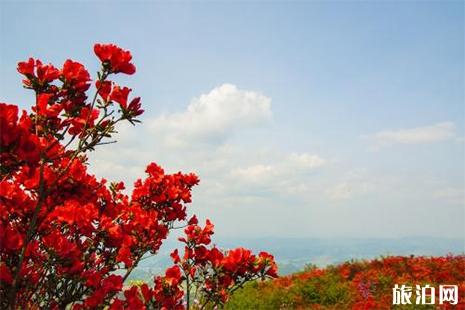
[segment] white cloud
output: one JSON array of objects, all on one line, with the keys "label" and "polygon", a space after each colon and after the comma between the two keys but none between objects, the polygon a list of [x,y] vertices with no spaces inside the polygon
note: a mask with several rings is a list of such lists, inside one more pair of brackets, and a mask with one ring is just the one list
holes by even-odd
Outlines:
[{"label": "white cloud", "polygon": [[278,174],[278,170],[275,166],[267,165],[255,165],[250,167],[242,168],[236,168],[231,171],[231,174],[233,177],[242,179],[242,181],[255,182],[253,183],[260,182],[265,182]]},{"label": "white cloud", "polygon": [[453,122],[448,121],[435,124],[429,126],[425,126],[406,129],[389,130],[381,131],[371,135],[365,135],[364,138],[368,138],[374,142],[373,148],[376,149],[396,144],[421,144],[438,142],[448,140],[456,137],[455,126]]},{"label": "white cloud", "polygon": [[306,168],[310,169],[322,166],[326,163],[326,160],[314,154],[302,153],[301,154],[297,153],[293,153],[288,157],[291,162],[296,164],[304,168]]},{"label": "white cloud", "polygon": [[[126,180],[129,193],[134,180],[138,177],[143,177],[146,164],[153,160],[162,165],[168,173],[179,171],[197,172],[202,182],[194,190],[193,204],[189,208],[190,212],[209,217],[221,227],[233,234],[237,229],[237,223],[247,214],[250,221],[258,221],[263,215],[263,209],[274,213],[270,218],[278,223],[283,218],[324,226],[334,222],[334,212],[342,212],[341,221],[331,227],[343,227],[347,222],[356,223],[360,212],[364,212],[363,218],[381,214],[392,214],[410,203],[415,204],[417,197],[425,197],[436,205],[444,206],[455,205],[464,199],[459,185],[451,189],[435,190],[448,187],[446,183],[432,188],[414,180],[411,176],[404,179],[392,176],[397,172],[380,173],[371,171],[369,162],[366,169],[357,169],[355,164],[339,155],[335,158],[310,152],[295,153],[290,149],[272,143],[273,133],[258,142],[255,136],[249,134],[254,127],[266,124],[272,116],[271,99],[254,91],[239,90],[236,86],[225,84],[186,103],[186,108],[179,112],[144,121],[140,126],[133,127],[129,125],[119,126],[120,134],[116,135],[119,143],[101,147],[97,152],[91,154],[93,171],[111,180]],[[431,126],[409,129],[384,131],[370,136],[375,143],[384,142],[383,146],[398,143],[424,143],[456,138],[453,123],[447,122]],[[227,139],[233,132],[235,139]],[[427,135],[435,138],[417,138]],[[358,214],[353,219],[350,214]]]},{"label": "white cloud", "polygon": [[212,143],[222,142],[232,131],[248,126],[252,126],[261,124],[271,119],[272,115],[270,98],[254,91],[242,90],[231,84],[224,84],[215,88],[208,93],[200,96],[192,100],[185,111],[178,113],[167,115],[163,115],[149,122],[149,127],[152,132],[158,136],[163,138],[165,143],[170,146],[188,146],[195,142]]},{"label": "white cloud", "polygon": [[462,186],[462,188],[458,187],[447,187],[445,188],[438,189],[433,192],[433,197],[441,201],[445,200],[446,201],[450,203],[459,204],[465,205],[465,190]]},{"label": "white cloud", "polygon": [[326,160],[315,154],[303,153],[293,153],[288,156],[281,156],[281,158],[275,158],[273,164],[258,164],[244,167],[234,168],[230,171],[230,176],[237,181],[242,182],[247,189],[247,184],[252,183],[261,187],[272,189],[279,183],[280,190],[284,190],[289,187],[293,189],[302,187],[305,182],[305,179],[310,171],[322,166],[326,163]]}]

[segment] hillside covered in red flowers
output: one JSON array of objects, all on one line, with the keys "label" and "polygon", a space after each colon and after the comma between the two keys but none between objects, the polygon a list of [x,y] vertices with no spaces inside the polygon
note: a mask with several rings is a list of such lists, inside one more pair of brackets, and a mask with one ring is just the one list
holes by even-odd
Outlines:
[{"label": "hillside covered in red flowers", "polygon": [[[269,281],[251,283],[236,293],[227,305],[227,309],[389,309],[393,308],[404,309],[465,309],[465,255],[441,257],[417,257],[391,256],[372,260],[352,261],[322,269],[311,266],[307,267],[304,271]],[[393,289],[396,285],[411,288],[409,302],[393,306]],[[417,305],[417,289],[427,285],[434,288],[434,304],[422,305],[420,300]],[[456,285],[458,290],[456,304],[444,301],[444,297],[440,297],[440,285]]]}]

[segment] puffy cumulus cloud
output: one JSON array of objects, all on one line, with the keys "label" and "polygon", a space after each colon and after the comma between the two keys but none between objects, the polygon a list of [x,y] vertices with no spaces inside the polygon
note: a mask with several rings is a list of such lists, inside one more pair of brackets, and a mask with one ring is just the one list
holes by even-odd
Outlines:
[{"label": "puffy cumulus cloud", "polygon": [[438,142],[452,139],[456,137],[455,124],[452,122],[448,121],[431,125],[406,129],[390,130],[381,131],[370,135],[365,135],[361,137],[370,139],[373,143],[373,149],[375,150],[380,148],[397,144],[421,144]]},{"label": "puffy cumulus cloud", "polygon": [[254,91],[242,90],[236,86],[231,84],[224,84],[215,88],[208,93],[193,99],[185,111],[168,115],[163,115],[148,122],[150,131],[163,139],[166,145],[170,146],[179,147],[188,146],[195,142],[211,144],[217,144],[225,139],[231,132],[240,128],[262,124],[272,118],[271,105],[271,98]]},{"label": "puffy cumulus cloud", "polygon": [[259,150],[255,149],[251,152],[240,146],[230,144],[227,137],[236,130],[238,135],[245,134],[255,126],[266,124],[272,118],[271,103],[270,98],[255,91],[243,90],[231,84],[224,84],[191,100],[184,111],[160,116],[153,119],[146,119],[141,125],[134,127],[126,123],[118,127],[119,134],[115,136],[119,143],[106,147],[102,147],[99,151],[90,155],[92,162],[100,169],[92,169],[110,179],[123,179],[131,184],[136,177],[142,176],[146,164],[155,160],[170,172],[181,170],[189,171],[193,170],[206,179],[213,180],[229,175],[231,167],[242,166],[254,156],[260,156]]}]

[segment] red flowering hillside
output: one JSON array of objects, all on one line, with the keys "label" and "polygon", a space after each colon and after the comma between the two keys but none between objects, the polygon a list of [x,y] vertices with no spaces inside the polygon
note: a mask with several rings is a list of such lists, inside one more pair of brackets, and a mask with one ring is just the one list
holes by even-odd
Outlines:
[{"label": "red flowering hillside", "polygon": [[[465,256],[432,257],[388,257],[366,261],[353,261],[322,269],[311,267],[302,272],[261,283],[251,283],[234,295],[227,305],[226,309],[372,309],[376,310],[393,308],[393,289],[396,284],[412,288],[412,293],[409,304],[394,306],[403,309],[465,309]],[[428,284],[435,289],[435,305],[422,305],[416,304],[416,285],[423,287]],[[456,305],[446,302],[440,305],[440,285],[458,285],[458,301]]]},{"label": "red flowering hillside", "polygon": [[[108,182],[88,173],[87,153],[111,142],[117,125],[125,121],[135,124],[142,113],[140,97],[130,98],[131,89],[118,85],[110,79],[116,74],[134,74],[136,69],[130,52],[111,44],[95,44],[94,51],[102,64],[95,81],[83,65],[73,60],[66,60],[61,69],[33,58],[18,64],[17,70],[23,77],[23,86],[35,93],[35,99],[30,111],[20,111],[15,104],[0,103],[0,309],[177,309],[214,307],[225,303],[232,292],[248,281],[260,278],[276,277],[276,265],[272,256],[264,251],[256,255],[243,248],[223,251],[210,244],[214,226],[208,220],[203,228],[193,215],[189,220],[187,206],[191,201],[191,189],[200,182],[197,175],[180,173],[168,174],[154,162],[147,165],[145,178],[136,181],[131,195],[126,195],[123,182]],[[171,230],[183,226],[186,237],[180,238],[185,252],[181,255],[176,251],[172,253],[174,265],[167,269],[165,274],[154,278],[152,283],[129,287],[123,291],[123,283],[142,259],[149,254],[156,254]]]}]

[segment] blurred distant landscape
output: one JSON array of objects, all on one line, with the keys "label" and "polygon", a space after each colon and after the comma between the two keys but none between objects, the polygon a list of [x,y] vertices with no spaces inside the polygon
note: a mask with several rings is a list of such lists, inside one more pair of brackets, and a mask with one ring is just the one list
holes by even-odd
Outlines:
[{"label": "blurred distant landscape", "polygon": [[[388,255],[443,256],[449,254],[465,254],[465,239],[434,238],[422,237],[409,237],[407,238],[394,238],[390,239],[384,238],[318,238],[226,238],[217,240],[216,244],[224,249],[242,246],[256,252],[266,250],[274,255],[279,266],[279,275],[287,275],[301,270],[308,264],[314,264],[321,268],[331,264],[335,264],[354,259],[370,259]],[[172,263],[169,253],[180,244],[174,240],[167,240],[158,254],[143,260],[140,264],[132,273],[128,280],[139,280],[150,281],[154,275],[162,273]]]}]

